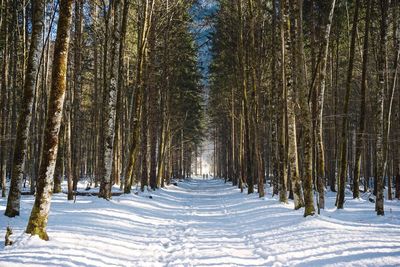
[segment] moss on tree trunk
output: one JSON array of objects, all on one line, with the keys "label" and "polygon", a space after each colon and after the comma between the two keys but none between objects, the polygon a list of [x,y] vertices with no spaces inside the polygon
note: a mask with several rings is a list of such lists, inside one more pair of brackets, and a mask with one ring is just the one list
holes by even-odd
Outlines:
[{"label": "moss on tree trunk", "polygon": [[47,222],[50,208],[50,204],[53,188],[54,171],[56,162],[59,138],[59,133],[61,122],[63,106],[66,88],[67,59],[69,44],[70,27],[72,18],[72,8],[73,0],[60,0],[60,12],[57,30],[57,35],[55,43],[53,67],[52,70],[52,80],[47,119],[45,127],[44,140],[46,140],[43,147],[37,185],[37,191],[34,203],[26,230],[26,234],[37,235],[44,240],[48,240],[49,238],[46,232]]}]

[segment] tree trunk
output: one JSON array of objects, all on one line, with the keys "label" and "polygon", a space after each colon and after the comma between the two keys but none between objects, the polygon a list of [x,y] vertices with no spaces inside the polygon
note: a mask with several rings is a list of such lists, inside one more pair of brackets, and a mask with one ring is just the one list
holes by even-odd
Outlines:
[{"label": "tree trunk", "polygon": [[[393,77],[392,81],[393,83],[390,89],[389,95],[386,99],[385,91],[386,93],[388,84],[387,79],[388,68],[387,57],[387,34],[388,22],[389,0],[381,0],[380,3],[381,12],[380,37],[380,43],[379,58],[378,62],[379,66],[379,80],[380,86],[378,94],[378,108],[376,117],[377,121],[378,140],[377,141],[377,158],[378,162],[377,171],[377,189],[376,204],[375,208],[378,215],[384,215],[384,182],[386,174],[390,180],[391,178],[389,174],[387,165],[388,149],[388,143],[390,135],[391,119],[391,114],[398,69],[398,59],[400,51],[398,46],[396,47],[395,56],[395,63]],[[388,103],[384,103],[387,98]]]},{"label": "tree trunk", "polygon": [[57,36],[55,42],[53,67],[52,72],[52,80],[49,105],[45,130],[44,140],[46,140],[43,147],[37,185],[37,191],[34,204],[32,210],[27,227],[26,233],[33,235],[37,235],[44,240],[49,240],[46,230],[47,222],[50,208],[50,204],[53,187],[53,178],[58,146],[60,127],[66,87],[67,59],[69,45],[70,29],[72,18],[72,8],[73,0],[60,0],[60,11],[57,29]]},{"label": "tree trunk", "polygon": [[108,199],[111,198],[112,176],[113,153],[114,145],[115,124],[117,93],[117,79],[118,75],[117,60],[116,56],[119,42],[119,36],[118,23],[119,19],[117,14],[119,14],[118,9],[121,0],[117,0],[112,2],[109,12],[114,13],[114,33],[111,46],[110,65],[110,81],[104,93],[104,98],[103,123],[103,132],[104,136],[103,138],[104,142],[103,146],[102,175],[99,194],[100,198]]},{"label": "tree trunk", "polygon": [[[149,185],[154,191],[157,187],[157,139],[159,118],[158,113],[159,115],[160,110],[158,106],[159,90],[156,84],[156,73],[155,67],[157,63],[154,52],[156,44],[155,35],[156,34],[155,23],[151,23],[152,26],[150,30],[149,43],[149,49],[151,53],[148,66],[147,68],[148,72],[148,113],[148,118],[149,147],[150,164],[149,169]],[[153,15],[153,21],[155,18]]]},{"label": "tree trunk", "polygon": [[299,29],[298,29],[296,38],[297,42],[297,53],[296,51],[298,70],[299,105],[300,109],[299,116],[299,121],[302,125],[302,141],[304,157],[303,158],[303,177],[304,203],[305,207],[304,216],[314,215],[315,213],[313,194],[312,160],[312,119],[310,107],[308,101],[308,92],[306,84],[302,77],[306,77],[305,61],[304,46],[302,25],[303,21],[303,17],[302,13],[303,7],[303,0],[297,0],[298,7],[295,15],[298,21]]},{"label": "tree trunk", "polygon": [[377,151],[376,155],[377,161],[377,176],[375,177],[377,181],[377,190],[375,208],[377,215],[384,215],[384,184],[386,172],[386,144],[385,131],[386,126],[385,115],[385,97],[387,81],[386,79],[387,73],[387,39],[388,17],[388,12],[389,0],[379,0],[380,10],[380,36],[378,62],[378,76],[379,82],[377,96],[377,107],[375,112],[377,141]]},{"label": "tree trunk", "polygon": [[71,157],[73,169],[73,190],[77,191],[77,185],[80,177],[81,163],[81,148],[82,132],[81,128],[82,122],[81,106],[82,84],[82,41],[83,19],[83,0],[75,0],[75,17],[74,24],[75,22],[74,41],[74,67],[73,80],[74,78],[73,86],[72,115],[72,119],[71,123],[72,129],[71,143],[73,144],[72,149],[72,157]]},{"label": "tree trunk", "polygon": [[242,1],[243,0],[236,0],[237,5],[239,24],[239,31],[237,53],[239,68],[240,68],[239,73],[241,84],[243,104],[244,128],[244,159],[246,167],[245,175],[247,183],[248,189],[248,194],[254,193],[254,184],[252,172],[251,156],[250,145],[250,121],[248,108],[247,83],[246,75],[245,71],[244,52],[243,27]]},{"label": "tree trunk", "polygon": [[[297,5],[293,1],[291,5],[288,0],[285,0],[285,15],[284,19],[287,20],[285,24],[285,30],[286,34],[285,38],[287,51],[286,54],[287,54],[284,62],[286,70],[286,80],[284,81],[286,84],[287,95],[288,139],[288,160],[290,172],[292,190],[293,194],[295,210],[299,209],[304,206],[303,196],[299,171],[297,148],[296,119],[296,108],[298,104],[294,85],[302,84],[302,80],[299,84],[298,80],[301,78],[296,76],[294,71],[297,61],[296,52],[293,46],[295,42],[292,45],[292,40],[296,40],[290,36],[293,31],[295,35],[298,30],[299,24],[298,18],[295,18],[292,30],[291,28],[290,17],[290,11],[296,12]],[[296,56],[292,57],[296,62],[291,61],[292,54]]]},{"label": "tree trunk", "polygon": [[343,209],[344,202],[345,196],[345,186],[347,174],[347,169],[348,161],[347,157],[348,135],[347,136],[348,128],[348,113],[352,79],[354,62],[355,50],[355,45],[359,13],[360,0],[357,0],[355,4],[355,9],[353,18],[353,22],[351,36],[350,51],[350,55],[347,73],[345,88],[345,96],[343,110],[343,116],[341,132],[341,139],[340,170],[338,184],[338,190],[337,194],[336,205],[338,209]]},{"label": "tree trunk", "polygon": [[279,94],[275,77],[277,77],[276,68],[277,57],[276,53],[277,43],[276,33],[277,29],[277,10],[276,1],[272,1],[273,6],[272,23],[272,49],[271,53],[272,58],[271,67],[271,73],[273,78],[271,82],[272,82],[271,95],[272,100],[271,107],[272,118],[271,123],[271,147],[272,173],[273,173],[271,185],[273,186],[273,196],[278,194],[278,171],[279,167],[278,158],[278,135],[277,131],[278,123],[278,115],[276,111],[279,105]]},{"label": "tree trunk", "polygon": [[141,191],[143,192],[148,185],[148,151],[148,93],[147,89],[148,88],[144,89],[143,99],[142,114],[141,136],[141,170]]},{"label": "tree trunk", "polygon": [[[368,0],[367,5],[367,12],[365,24],[366,24],[364,37],[363,52],[362,74],[361,83],[361,97],[360,118],[359,127],[357,136],[356,147],[356,151],[354,167],[354,175],[353,179],[357,185],[360,178],[361,162],[361,158],[363,143],[365,128],[366,97],[367,78],[368,68],[369,43],[370,16],[372,1]],[[359,197],[358,185],[357,188],[353,196],[357,198]],[[340,197],[344,199],[344,195]]]},{"label": "tree trunk", "polygon": [[65,123],[66,127],[64,135],[65,137],[65,141],[66,163],[67,185],[67,191],[68,189],[67,198],[69,200],[73,200],[74,195],[73,182],[73,178],[72,157],[72,153],[71,132],[71,107],[70,107],[72,91],[69,91],[69,95],[67,104],[65,119]]},{"label": "tree trunk", "polygon": [[1,118],[0,127],[0,171],[1,181],[2,197],[6,197],[6,187],[7,165],[7,144],[6,140],[8,124],[8,111],[7,107],[9,102],[7,98],[8,78],[8,48],[9,44],[8,39],[8,33],[7,29],[8,23],[2,21],[7,20],[8,10],[8,6],[6,1],[3,7],[3,3],[1,3],[1,7],[4,11],[1,13],[0,34],[4,34],[4,45],[2,53],[3,55],[2,64],[1,71],[2,69],[0,88],[0,95],[1,99],[0,114]]},{"label": "tree trunk", "polygon": [[288,15],[284,4],[285,4],[284,0],[281,0],[280,5],[280,13],[281,21],[280,25],[281,29],[281,62],[281,83],[282,87],[279,93],[279,103],[277,112],[278,116],[278,155],[279,162],[278,166],[279,188],[279,196],[280,202],[287,203],[287,189],[288,191],[287,184],[288,176],[287,171],[286,134],[287,119],[286,112],[286,82],[285,63],[285,59],[287,59],[285,41],[285,30],[287,23],[290,23]]},{"label": "tree trunk", "polygon": [[[117,109],[115,127],[115,132],[120,134],[115,135],[114,143],[119,145],[119,139],[123,138],[122,129],[121,125],[122,121],[121,114],[123,113],[123,109],[121,108],[123,101],[122,97],[123,97],[122,91],[124,86],[125,78],[124,72],[125,66],[125,62],[124,58],[125,52],[125,44],[127,28],[129,10],[130,6],[130,0],[124,0],[123,6],[121,27],[119,43],[118,65],[117,94]],[[120,173],[118,167],[115,175],[119,176],[117,177],[118,181]]]},{"label": "tree trunk", "polygon": [[333,18],[336,2],[336,0],[333,0],[331,6],[327,24],[326,26],[322,49],[323,49],[322,57],[320,65],[321,67],[318,80],[319,84],[318,83],[319,89],[317,93],[317,105],[316,103],[317,118],[315,123],[316,131],[317,161],[317,173],[318,193],[319,197],[318,206],[319,209],[324,209],[325,203],[325,169],[325,153],[323,141],[323,113],[325,93],[326,83],[326,73],[329,50],[329,42]]},{"label": "tree trunk", "polygon": [[41,37],[43,26],[43,19],[42,15],[44,10],[45,0],[38,0],[33,2],[33,9],[34,11],[32,23],[32,28],[31,41],[27,64],[26,75],[24,83],[24,89],[22,102],[23,104],[19,115],[12,166],[12,174],[6,210],[5,215],[9,217],[19,216],[20,208],[21,186],[24,174],[24,164],[27,148],[27,143],[29,134],[30,124],[32,117],[32,111],[37,75],[39,69],[39,65],[41,50]]},{"label": "tree trunk", "polygon": [[149,1],[142,1],[142,6],[141,15],[143,19],[138,28],[138,35],[137,54],[136,82],[136,86],[134,94],[134,102],[131,114],[133,123],[132,128],[133,130],[131,143],[125,175],[125,186],[124,193],[130,193],[132,184],[132,177],[137,160],[139,151],[140,123],[142,119],[141,111],[143,99],[144,81],[143,73],[145,64],[146,63],[148,44],[148,33],[151,21],[151,17],[153,6]]}]

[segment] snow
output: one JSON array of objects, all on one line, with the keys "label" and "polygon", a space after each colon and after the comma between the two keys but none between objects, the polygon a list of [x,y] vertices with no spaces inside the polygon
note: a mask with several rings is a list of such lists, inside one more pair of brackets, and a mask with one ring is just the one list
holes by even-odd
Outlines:
[{"label": "snow", "polygon": [[[365,199],[353,200],[349,194],[343,210],[335,210],[334,205],[334,194],[327,192],[327,209],[318,216],[303,218],[303,210],[293,211],[293,201],[282,205],[276,198],[272,198],[269,187],[267,197],[261,199],[255,194],[251,195],[243,194],[236,188],[217,179],[210,180],[192,179],[152,192],[147,192],[116,197],[109,201],[95,197],[78,196],[76,202],[66,200],[66,195],[61,193],[53,196],[51,213],[49,218],[48,233],[51,241],[45,241],[23,234],[34,199],[33,196],[22,196],[21,216],[13,219],[0,215],[1,238],[5,233],[6,226],[10,223],[14,233],[10,238],[16,242],[13,246],[4,248],[4,240],[0,245],[0,266],[177,266],[400,266],[400,201],[385,201],[386,216],[375,216],[374,204]],[[0,212],[4,214],[6,199],[0,199]]]}]

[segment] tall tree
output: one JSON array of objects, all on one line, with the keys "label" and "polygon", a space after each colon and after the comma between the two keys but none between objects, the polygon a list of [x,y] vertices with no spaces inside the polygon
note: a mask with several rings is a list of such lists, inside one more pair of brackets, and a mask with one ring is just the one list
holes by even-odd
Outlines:
[{"label": "tall tree", "polygon": [[83,28],[83,0],[76,0],[75,3],[74,33],[73,46],[74,61],[73,66],[73,93],[71,94],[72,98],[72,110],[71,108],[72,118],[71,124],[72,130],[71,143],[73,144],[71,157],[73,169],[73,190],[77,191],[77,186],[81,173],[81,165],[82,161],[81,154],[82,130],[82,92],[82,70],[83,72],[82,63],[82,52],[83,38],[82,34]]},{"label": "tall tree", "polygon": [[32,32],[30,46],[25,74],[23,97],[22,101],[23,105],[19,115],[18,122],[12,167],[12,174],[5,216],[12,217],[19,215],[20,211],[21,186],[24,175],[24,165],[27,149],[27,144],[29,136],[30,123],[32,118],[32,110],[34,98],[36,82],[39,69],[42,41],[41,35],[43,28],[43,16],[45,1],[43,0],[33,1]]},{"label": "tall tree", "polygon": [[379,73],[378,75],[379,83],[377,95],[377,108],[375,112],[377,140],[377,152],[376,156],[377,160],[377,171],[375,179],[377,180],[377,192],[375,209],[378,215],[384,215],[384,182],[387,169],[387,129],[389,121],[386,121],[385,111],[388,104],[385,102],[388,82],[387,79],[388,66],[387,57],[387,46],[388,24],[389,0],[379,0],[380,12],[380,40],[379,45],[378,68]]},{"label": "tall tree", "polygon": [[247,183],[248,189],[248,194],[254,193],[254,180],[252,172],[252,164],[250,146],[250,118],[249,114],[248,87],[248,83],[245,68],[244,41],[243,36],[244,32],[243,28],[244,22],[244,18],[242,10],[242,5],[243,5],[241,0],[236,1],[237,8],[237,12],[239,27],[237,43],[237,53],[239,73],[239,77],[242,94],[243,117],[244,119],[244,151],[245,155],[244,159],[245,171],[244,176]]},{"label": "tall tree", "polygon": [[285,5],[285,1],[281,0],[280,3],[279,16],[280,14],[280,33],[281,63],[281,71],[280,75],[281,81],[281,89],[279,93],[279,102],[277,110],[278,116],[277,126],[278,128],[278,150],[279,166],[278,170],[279,184],[279,197],[281,202],[287,203],[287,190],[288,192],[287,184],[288,180],[287,165],[287,142],[286,137],[287,119],[286,108],[287,110],[286,102],[287,94],[286,88],[287,84],[286,75],[286,64],[285,59],[288,59],[286,43],[286,38],[288,41],[291,37],[285,37],[285,35],[289,32],[284,29],[290,25],[289,11]]},{"label": "tall tree", "polygon": [[[361,88],[361,93],[360,116],[359,127],[357,135],[357,140],[355,157],[354,168],[354,174],[353,179],[358,181],[360,179],[361,161],[362,148],[363,140],[365,132],[365,124],[366,102],[367,76],[368,72],[369,43],[370,19],[371,10],[372,6],[372,1],[368,0],[367,4],[367,8],[365,24],[365,33],[364,35],[362,67]],[[344,194],[341,194],[340,197],[344,199]],[[338,206],[342,205],[342,203],[338,203]],[[356,191],[355,195],[358,197]],[[355,183],[358,184],[358,182]]]},{"label": "tall tree", "polygon": [[[338,209],[342,209],[344,204],[345,186],[347,171],[348,162],[347,158],[348,150],[347,151],[348,143],[348,120],[349,106],[351,87],[351,83],[353,74],[355,51],[355,46],[357,30],[360,5],[360,0],[357,0],[355,3],[351,36],[348,67],[345,88],[346,88],[343,109],[343,117],[341,131],[340,163],[340,170],[338,184],[338,191],[337,196],[336,205]],[[358,197],[355,193],[352,197]],[[355,187],[356,189],[356,181],[354,181]]]},{"label": "tall tree", "polygon": [[[106,199],[111,198],[112,176],[113,153],[114,145],[115,125],[117,94],[118,63],[117,58],[118,60],[117,54],[119,42],[119,31],[118,27],[119,19],[118,15],[119,11],[120,0],[116,0],[111,2],[108,13],[114,20],[112,42],[110,50],[110,63],[109,70],[110,74],[109,78],[110,82],[104,85],[106,86],[104,93],[104,106],[102,122],[103,134],[103,147],[102,151],[103,153],[101,162],[102,164],[101,169],[101,182],[100,186],[99,197]],[[108,27],[108,22],[105,26]],[[107,69],[107,66],[103,67]]]},{"label": "tall tree", "polygon": [[315,210],[313,198],[312,154],[312,119],[311,110],[308,101],[308,92],[305,81],[303,79],[306,75],[305,63],[304,42],[302,26],[303,20],[303,0],[297,0],[296,13],[295,15],[298,21],[299,28],[298,29],[296,39],[296,50],[298,71],[299,105],[300,109],[299,120],[302,125],[302,138],[301,138],[304,156],[303,157],[303,179],[304,201],[305,207],[304,216],[311,216],[315,214]]},{"label": "tall tree", "polygon": [[317,118],[315,123],[317,154],[317,184],[319,200],[318,201],[318,208],[324,208],[325,204],[325,197],[324,199],[325,191],[325,153],[323,141],[323,119],[324,105],[326,82],[326,77],[328,60],[331,29],[336,4],[336,0],[332,0],[331,4],[327,23],[325,27],[325,31],[324,35],[323,40],[320,47],[321,51],[318,65],[320,66],[318,76],[318,81],[314,81],[317,83],[315,88],[317,96],[315,106],[316,106]]},{"label": "tall tree", "polygon": [[143,0],[139,6],[140,8],[138,13],[139,19],[138,35],[137,54],[136,76],[134,98],[134,102],[131,113],[133,124],[132,126],[133,130],[131,143],[128,157],[128,161],[125,174],[125,186],[124,193],[130,193],[132,182],[132,177],[137,160],[140,146],[139,140],[140,132],[140,122],[142,119],[142,107],[143,99],[144,81],[145,81],[143,73],[147,58],[148,42],[148,38],[152,14],[154,8],[153,4],[148,1]]},{"label": "tall tree", "polygon": [[[290,48],[290,55],[285,62],[287,74],[286,75],[286,82],[288,101],[287,107],[288,127],[288,158],[292,188],[294,199],[294,205],[296,210],[304,206],[303,194],[299,170],[298,154],[296,121],[296,117],[298,102],[296,92],[300,89],[304,82],[302,79],[300,71],[296,70],[295,66],[299,66],[297,60],[299,59],[297,55],[298,52],[296,47],[297,43],[296,36],[290,36],[291,32],[291,28],[293,28],[292,35],[296,35],[301,28],[299,18],[290,14],[287,19],[293,18],[294,22],[290,24],[290,20],[285,23],[286,37],[286,47]],[[285,9],[288,16],[290,12],[298,13],[297,4],[294,0],[293,2],[285,1]],[[289,59],[292,58],[293,62]]]},{"label": "tall tree", "polygon": [[44,138],[46,141],[43,147],[37,185],[37,191],[34,204],[32,210],[26,230],[26,233],[33,235],[38,235],[41,239],[48,240],[49,238],[47,234],[46,229],[50,207],[53,185],[53,179],[59,140],[59,132],[61,123],[63,107],[66,89],[67,59],[69,46],[70,32],[70,28],[72,20],[72,12],[73,0],[61,0],[60,4],[59,19],[57,27],[57,33],[54,50],[54,60],[52,70],[52,79],[48,110]]}]

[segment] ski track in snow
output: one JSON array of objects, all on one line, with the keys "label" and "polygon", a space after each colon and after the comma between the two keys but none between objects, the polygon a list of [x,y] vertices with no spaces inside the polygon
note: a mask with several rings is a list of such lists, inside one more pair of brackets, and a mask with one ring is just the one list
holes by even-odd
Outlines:
[{"label": "ski track in snow", "polygon": [[[364,200],[353,200],[348,197],[344,210],[334,210],[334,194],[327,192],[327,209],[319,216],[304,218],[302,209],[298,211],[293,211],[293,203],[282,204],[268,192],[266,198],[259,199],[257,194],[247,195],[221,180],[200,180],[192,179],[157,191],[114,197],[111,201],[90,197],[78,196],[76,203],[68,202],[64,194],[55,194],[53,198],[48,228],[50,238],[48,242],[23,234],[33,202],[33,196],[23,196],[21,216],[13,219],[1,215],[0,266],[185,266],[400,266],[400,201],[385,202],[386,216],[380,218],[374,214],[374,204]],[[4,235],[7,224],[12,225],[14,233],[11,237],[16,243],[11,247],[4,248]],[[4,214],[6,199],[0,199],[0,212]]]}]

